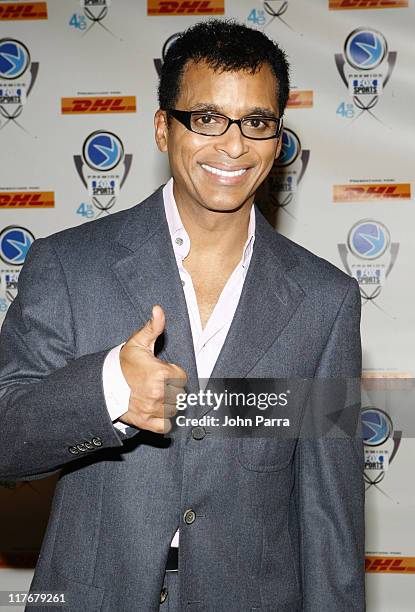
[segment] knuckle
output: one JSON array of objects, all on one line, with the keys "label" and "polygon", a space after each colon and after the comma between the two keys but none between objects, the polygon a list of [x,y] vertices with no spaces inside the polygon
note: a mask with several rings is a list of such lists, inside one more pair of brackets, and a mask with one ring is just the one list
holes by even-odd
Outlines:
[{"label": "knuckle", "polygon": [[159,419],[153,423],[152,427],[154,432],[157,433],[164,433],[164,424],[162,420]]},{"label": "knuckle", "polygon": [[169,418],[174,417],[177,411],[175,407],[170,405],[165,405],[164,408],[164,413],[165,417]]},{"label": "knuckle", "polygon": [[182,367],[176,366],[179,378],[181,378],[185,380],[188,378],[186,372],[181,368]]},{"label": "knuckle", "polygon": [[148,410],[144,408],[143,408],[140,413],[140,420],[141,418],[144,422],[148,422],[151,419],[152,415],[152,413]]},{"label": "knuckle", "polygon": [[140,414],[147,414],[149,411],[150,406],[149,402],[142,398],[140,399],[135,401],[135,410]]},{"label": "knuckle", "polygon": [[171,364],[166,363],[160,370],[160,375],[163,380],[165,380],[166,378],[170,378],[174,377],[171,375],[174,374],[174,370],[172,370]]},{"label": "knuckle", "polygon": [[149,389],[148,396],[151,399],[155,401],[159,400],[163,395],[162,387],[159,385],[154,385]]},{"label": "knuckle", "polygon": [[181,367],[174,364],[169,364],[170,366],[170,377],[176,379],[182,379],[187,382],[187,375],[186,373]]}]

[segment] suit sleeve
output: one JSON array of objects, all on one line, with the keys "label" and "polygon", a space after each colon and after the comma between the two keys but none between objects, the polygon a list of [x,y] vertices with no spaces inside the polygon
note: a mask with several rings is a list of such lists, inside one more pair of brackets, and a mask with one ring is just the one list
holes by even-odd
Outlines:
[{"label": "suit sleeve", "polygon": [[108,349],[75,358],[75,337],[69,292],[64,273],[50,239],[38,239],[32,244],[19,277],[17,296],[10,306],[0,332],[0,480],[17,480],[48,476],[69,463],[111,447],[122,447],[123,440],[134,434],[134,427],[127,435],[115,429],[106,407],[102,377],[103,365]]},{"label": "suit sleeve", "polygon": [[[295,455],[296,485],[296,502],[300,526],[300,550],[303,592],[303,612],[363,612],[365,608],[364,531],[364,484],[363,475],[364,463],[360,419],[360,397],[361,353],[360,327],[361,301],[358,283],[352,278],[333,324],[330,334],[316,370],[314,382],[322,385],[320,379],[329,379],[324,388],[350,389],[355,421],[354,430],[342,425],[335,434],[307,436],[299,438]],[[335,399],[334,412],[344,406],[345,397]],[[319,403],[313,402],[313,409],[319,409]],[[344,416],[344,409],[336,412]]]}]

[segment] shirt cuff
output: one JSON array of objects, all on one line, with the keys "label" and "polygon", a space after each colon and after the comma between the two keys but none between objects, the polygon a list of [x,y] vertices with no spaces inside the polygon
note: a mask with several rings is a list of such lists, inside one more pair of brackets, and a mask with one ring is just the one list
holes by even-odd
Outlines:
[{"label": "shirt cuff", "polygon": [[128,411],[128,407],[130,395],[130,389],[123,374],[121,367],[119,354],[122,347],[125,343],[122,343],[109,351],[104,361],[103,368],[103,387],[107,410],[114,426],[124,432],[128,425],[117,420],[123,414]]}]

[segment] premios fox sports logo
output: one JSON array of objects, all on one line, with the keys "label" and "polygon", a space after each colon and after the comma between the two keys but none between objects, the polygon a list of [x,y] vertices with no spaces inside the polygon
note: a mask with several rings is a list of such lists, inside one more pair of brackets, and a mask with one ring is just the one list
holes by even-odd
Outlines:
[{"label": "premios fox sports logo", "polygon": [[22,41],[11,38],[2,38],[0,42],[0,128],[3,128],[7,125],[13,125],[26,131],[21,121],[21,116],[37,78],[39,69],[39,63],[32,61],[29,49]]},{"label": "premios fox sports logo", "polygon": [[399,243],[392,241],[389,229],[384,223],[374,219],[362,219],[355,223],[349,230],[346,243],[338,244],[339,255],[346,271],[358,281],[364,305],[370,302],[379,309],[383,310],[377,302],[388,277],[395,265],[399,249]]},{"label": "premios fox sports logo", "polygon": [[89,195],[90,202],[82,202],[76,213],[87,218],[98,217],[103,214],[109,214],[110,210],[114,207],[131,168],[132,160],[132,154],[125,153],[123,142],[117,134],[104,130],[99,130],[93,132],[86,137],[82,146],[82,154],[74,155],[74,161],[77,172]]},{"label": "premios fox sports logo", "polygon": [[393,429],[394,427],[391,416],[385,411],[378,408],[375,406],[372,405],[364,407],[361,413],[362,432],[364,447],[364,459],[365,463],[364,478],[366,485],[366,490],[373,488],[383,492],[379,484],[383,481],[391,463],[394,459],[399,448],[402,438],[402,431]]},{"label": "premios fox sports logo", "polygon": [[388,43],[383,33],[370,27],[359,27],[348,34],[344,42],[343,53],[335,53],[335,59],[336,67],[343,82],[347,89],[357,113],[355,119],[364,114],[368,114],[378,119],[373,110],[381,98],[385,88],[390,81],[397,59],[397,52],[389,50]]},{"label": "premios fox sports logo", "polygon": [[292,203],[295,198],[309,162],[310,154],[310,150],[303,148],[298,134],[293,130],[288,128],[284,128],[282,136],[282,143],[281,152],[265,181],[261,186],[256,197],[256,201],[264,212],[267,213],[274,209],[284,209],[288,214],[292,215],[288,210],[288,205]]}]

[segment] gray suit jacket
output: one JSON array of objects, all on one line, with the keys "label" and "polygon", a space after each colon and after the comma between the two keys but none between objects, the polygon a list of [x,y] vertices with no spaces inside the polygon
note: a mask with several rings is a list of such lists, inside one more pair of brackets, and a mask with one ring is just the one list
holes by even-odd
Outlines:
[{"label": "gray suit jacket", "polygon": [[[363,612],[364,605],[364,501],[362,440],[357,438],[275,441],[218,439],[211,435],[197,440],[190,433],[174,440],[130,427],[125,435],[113,426],[106,409],[102,380],[102,365],[110,348],[120,343],[148,320],[153,304],[161,304],[166,312],[166,333],[156,355],[182,367],[189,375],[189,389],[197,389],[197,372],[186,303],[168,231],[160,189],[142,203],[130,209],[34,241],[20,275],[18,295],[8,311],[0,336],[0,479],[18,480],[43,477],[60,470],[50,517],[32,584],[32,591],[66,591],[69,612],[149,612],[157,610],[169,545],[176,528],[180,525],[179,571],[182,611]],[[253,254],[238,308],[211,377],[286,377],[359,377],[361,372],[360,297],[357,282],[332,265],[276,232],[257,210],[256,236]],[[189,526],[182,519],[187,508],[195,510],[197,519]]]}]

